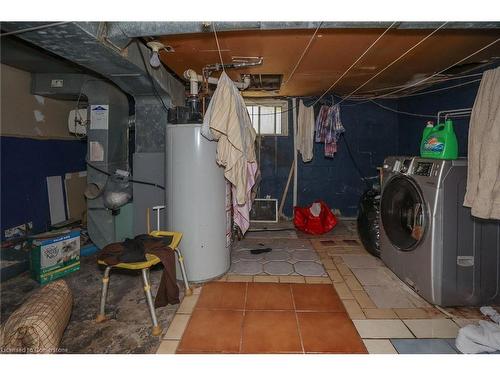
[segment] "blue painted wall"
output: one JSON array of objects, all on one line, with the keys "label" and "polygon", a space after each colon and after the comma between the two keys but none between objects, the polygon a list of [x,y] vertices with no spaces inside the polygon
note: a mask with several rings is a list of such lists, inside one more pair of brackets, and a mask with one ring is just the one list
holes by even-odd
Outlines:
[{"label": "blue painted wall", "polygon": [[[324,200],[330,207],[339,209],[343,216],[356,216],[358,202],[361,194],[366,189],[366,185],[362,182],[346,148],[346,145],[342,139],[339,144],[338,151],[333,159],[324,157],[324,144],[314,144],[314,159],[308,163],[303,163],[299,155],[298,176],[298,205],[303,206],[308,205],[318,199]],[[348,101],[341,108],[341,116],[343,124],[346,129],[345,137],[350,147],[354,159],[365,177],[378,176],[376,168],[381,165],[385,157],[389,155],[397,154],[399,137],[398,119],[397,114],[383,109],[371,103],[357,104]],[[289,111],[289,137],[276,137],[276,144],[274,137],[264,137],[261,146],[261,165],[262,181],[260,187],[260,197],[269,195],[273,198],[281,199],[293,158],[292,112]],[[288,216],[292,216],[292,196],[293,186],[291,183],[285,206],[284,213]],[[383,104],[397,108],[395,101],[384,101]],[[320,104],[315,107],[315,113],[319,112]]]},{"label": "blue painted wall", "polygon": [[86,142],[75,140],[38,140],[34,139],[0,136],[1,158],[1,228],[2,240],[4,236],[4,230],[8,228],[32,221],[34,232],[45,231],[50,223],[50,217],[46,181],[46,176],[63,175],[67,173],[85,170]]},{"label": "blue painted wall", "polygon": [[[428,119],[434,121],[438,111],[472,107],[479,87],[479,81],[462,86],[429,94],[389,100],[381,100],[377,102],[394,110],[427,115],[429,117],[419,117],[393,112],[369,102],[363,104],[348,102],[341,105],[341,118],[346,129],[345,138],[350,146],[354,158],[365,177],[377,176],[376,168],[382,164],[385,157],[391,155],[418,155],[422,132]],[[323,154],[323,144],[314,144],[314,159],[308,163],[303,163],[299,156],[298,177],[298,204],[302,206],[307,205],[317,199],[325,200],[332,208],[338,208],[344,216],[352,217],[357,215],[357,206],[360,196],[365,189],[365,185],[360,179],[347,150],[345,142],[341,139],[338,152],[333,159],[325,158]],[[289,118],[289,137],[277,137],[276,149],[273,137],[263,139],[261,151],[261,170],[263,178],[261,185],[260,196],[271,195],[271,197],[280,199],[284,188],[293,156],[292,116],[290,111]],[[453,119],[458,140],[459,156],[467,156],[469,117]],[[427,88],[421,91],[433,90],[464,83],[482,77],[478,76],[449,82]],[[292,216],[292,184],[286,200],[284,213],[288,216]],[[316,115],[319,110],[318,104],[315,109]],[[274,161],[277,148],[276,167]],[[487,69],[495,68],[494,64]]]},{"label": "blue painted wall", "polygon": [[[398,99],[398,109],[401,111],[422,114],[429,114],[435,117],[422,118],[398,113],[399,131],[399,153],[406,155],[419,155],[419,150],[422,133],[428,119],[436,122],[437,111],[472,107],[479,87],[479,81],[465,86],[425,95],[402,98]],[[459,151],[459,156],[467,156],[469,117],[462,118],[452,118],[454,125],[454,129],[457,136]],[[470,81],[471,77],[467,79],[452,81],[452,85]],[[432,90],[444,87],[444,85],[433,86]]]}]

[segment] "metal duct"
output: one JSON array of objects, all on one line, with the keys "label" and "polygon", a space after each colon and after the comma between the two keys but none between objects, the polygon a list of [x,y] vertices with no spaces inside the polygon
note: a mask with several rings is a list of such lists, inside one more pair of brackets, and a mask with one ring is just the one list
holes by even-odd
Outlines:
[{"label": "metal duct", "polygon": [[[107,25],[107,37],[116,44],[126,44],[128,39],[136,37],[159,36],[196,33],[213,32],[212,22],[109,22]],[[315,29],[319,22],[217,22],[216,27],[218,32],[229,31],[254,30],[275,30],[298,29]],[[322,29],[355,28],[380,28],[384,29],[390,26],[392,22],[323,22]],[[448,29],[483,29],[500,28],[500,22],[450,22],[444,27]],[[401,22],[395,27],[401,29],[434,29],[442,24],[442,22]]]},{"label": "metal duct", "polygon": [[[99,124],[95,123],[91,125],[87,132],[87,159],[93,166],[110,174],[114,174],[117,169],[130,170],[128,163],[128,135],[129,101],[126,95],[116,86],[100,78],[82,74],[34,73],[32,77],[32,94],[56,98],[76,99],[81,96],[87,98],[90,110],[98,106],[108,106],[105,120]],[[131,232],[133,218],[126,214],[115,215],[105,206],[104,195],[97,193],[95,199],[87,199],[87,218],[89,235],[94,243],[100,248],[112,242],[122,240],[118,232],[127,234],[125,230],[117,229],[117,222],[122,223],[129,228]],[[92,186],[105,187],[108,182],[108,176],[94,168],[87,167],[87,183]],[[63,83],[59,87],[53,87],[52,83],[55,78]],[[92,119],[92,114],[87,117]]]},{"label": "metal duct", "polygon": [[[150,50],[141,43],[130,43],[129,37],[123,45],[116,45],[108,36],[107,24],[103,22],[74,22],[37,31],[21,33],[19,37],[46,50],[97,73],[115,83],[120,89],[134,97],[135,105],[135,152],[133,156],[133,174],[135,179],[164,185],[165,128],[167,120],[166,107],[185,105],[185,89],[184,84],[171,75],[163,66],[158,69],[151,68],[149,64]],[[146,232],[145,208],[164,204],[164,195],[162,190],[156,187],[134,183],[133,214],[134,219],[133,230],[135,234]],[[38,25],[36,23],[27,23],[4,22],[1,29],[9,31],[22,29]],[[89,226],[92,226],[90,217],[96,216],[96,226],[110,226],[110,217],[97,217],[94,208],[89,206]],[[111,141],[109,149],[127,144],[121,137],[115,137],[110,126],[108,137]],[[109,241],[110,236],[103,235],[91,239],[101,244]],[[89,170],[89,182],[94,182],[94,175],[99,172]]]},{"label": "metal duct", "polygon": [[[165,68],[153,69],[148,65],[150,50],[140,43],[132,43],[126,48],[121,48],[113,43],[106,34],[106,22],[73,22],[40,30],[22,33],[19,37],[46,50],[84,67],[101,75],[113,82],[125,92],[133,96],[138,95],[163,95],[171,97],[166,105],[184,105],[184,84],[167,72]],[[8,31],[18,30],[38,26],[37,22],[2,22],[2,29]],[[142,60],[144,55],[146,61]]]}]

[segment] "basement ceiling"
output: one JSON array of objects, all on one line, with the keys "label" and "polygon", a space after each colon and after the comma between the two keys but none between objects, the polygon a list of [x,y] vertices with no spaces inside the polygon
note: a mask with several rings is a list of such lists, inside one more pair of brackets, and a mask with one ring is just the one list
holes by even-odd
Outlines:
[{"label": "basement ceiling", "polygon": [[[223,61],[229,62],[236,57],[263,57],[265,62],[260,66],[227,71],[233,80],[240,80],[241,74],[268,74],[283,75],[281,88],[276,91],[265,91],[251,90],[244,92],[245,96],[305,96],[323,94],[381,34],[386,29],[340,29],[320,29],[293,75],[289,80],[293,69],[314,33],[314,29],[228,31],[217,33]],[[411,83],[443,70],[499,38],[500,29],[449,29],[443,28],[437,32],[361,89],[357,94],[373,92],[389,87]],[[388,31],[366,55],[333,87],[332,92],[341,95],[349,94],[432,32],[432,29],[394,29]],[[154,38],[173,47],[175,51],[171,53],[161,52],[162,62],[181,77],[186,69],[195,69],[200,75],[202,68],[206,65],[220,62],[216,41],[213,31],[203,33],[161,36]],[[467,68],[475,67],[477,63],[489,61],[500,57],[500,43],[496,43],[459,64]]]}]

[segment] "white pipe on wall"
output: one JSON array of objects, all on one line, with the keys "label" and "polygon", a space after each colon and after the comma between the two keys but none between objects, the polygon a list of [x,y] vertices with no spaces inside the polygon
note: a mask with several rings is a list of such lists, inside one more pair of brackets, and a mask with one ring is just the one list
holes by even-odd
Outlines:
[{"label": "white pipe on wall", "polygon": [[[198,95],[198,82],[203,82],[203,78],[200,74],[199,76],[193,69],[189,69],[184,72],[184,77],[190,81],[190,95]],[[234,83],[238,89],[243,90],[247,89],[250,84],[250,77],[245,75],[243,82],[234,82]],[[208,83],[218,85],[218,78],[210,77],[207,79]]]},{"label": "white pipe on wall", "polygon": [[294,152],[294,172],[293,195],[293,207],[297,206],[297,186],[298,182],[297,173],[297,166],[298,162],[297,153],[298,155],[297,146],[297,112],[296,105],[297,99],[293,97],[292,102],[292,107],[293,121],[292,119],[293,127],[293,132],[294,140],[293,138]]}]

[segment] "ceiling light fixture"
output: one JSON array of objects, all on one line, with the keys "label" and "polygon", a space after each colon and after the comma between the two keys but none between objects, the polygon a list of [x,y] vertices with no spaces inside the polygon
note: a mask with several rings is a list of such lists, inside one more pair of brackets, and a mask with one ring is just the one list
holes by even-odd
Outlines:
[{"label": "ceiling light fixture", "polygon": [[149,62],[150,62],[151,67],[152,67],[156,69],[160,67],[161,66],[161,62],[159,56],[159,52],[160,50],[164,50],[168,52],[174,52],[174,49],[170,46],[166,46],[162,43],[157,41],[151,41],[147,43],[147,45],[152,51],[151,57]]}]

